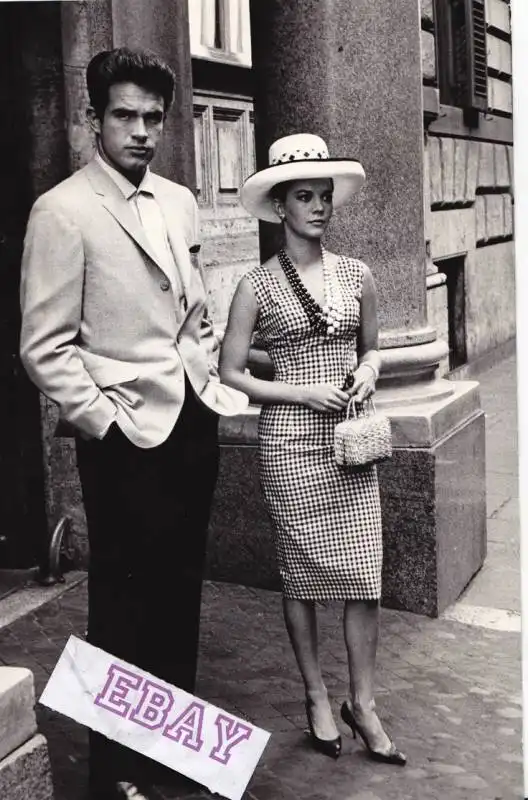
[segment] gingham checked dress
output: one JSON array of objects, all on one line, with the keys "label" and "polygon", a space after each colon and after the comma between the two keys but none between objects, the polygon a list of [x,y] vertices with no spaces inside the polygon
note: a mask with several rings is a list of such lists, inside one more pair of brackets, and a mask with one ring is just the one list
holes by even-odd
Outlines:
[{"label": "gingham checked dress", "polygon": [[[380,501],[376,467],[349,468],[336,465],[333,448],[334,429],[346,412],[319,413],[301,405],[267,404],[262,407],[259,422],[259,472],[264,499],[273,524],[280,573],[284,595],[289,598],[318,600],[379,599],[381,591],[382,542]],[[303,308],[293,291],[264,266],[256,266],[245,275],[254,289],[258,305],[255,339],[268,353],[274,366],[274,380],[294,384],[330,383],[341,388],[357,365],[356,344],[364,270],[364,265],[356,259],[340,256],[335,266],[344,304],[344,318],[335,334],[315,333]]]}]

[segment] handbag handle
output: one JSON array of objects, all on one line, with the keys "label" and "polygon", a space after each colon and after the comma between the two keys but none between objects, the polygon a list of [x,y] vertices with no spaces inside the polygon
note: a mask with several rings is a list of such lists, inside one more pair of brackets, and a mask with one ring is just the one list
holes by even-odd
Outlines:
[{"label": "handbag handle", "polygon": [[[350,417],[350,412],[351,406],[353,409],[353,418],[356,419],[358,418],[357,410],[356,406],[359,405],[363,406],[365,404],[373,414],[376,413],[374,402],[371,396],[364,401],[360,402],[354,397],[351,397],[348,403],[347,408],[347,412],[346,419],[348,420]],[[368,413],[364,415],[364,416],[368,416]]]}]

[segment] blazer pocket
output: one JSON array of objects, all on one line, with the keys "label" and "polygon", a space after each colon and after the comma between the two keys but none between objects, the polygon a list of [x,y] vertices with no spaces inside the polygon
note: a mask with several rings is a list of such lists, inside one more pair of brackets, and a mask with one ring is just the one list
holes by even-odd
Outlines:
[{"label": "blazer pocket", "polygon": [[136,364],[122,361],[91,353],[78,348],[79,354],[84,364],[85,368],[96,384],[102,389],[123,384],[137,380],[139,376],[139,372]]}]

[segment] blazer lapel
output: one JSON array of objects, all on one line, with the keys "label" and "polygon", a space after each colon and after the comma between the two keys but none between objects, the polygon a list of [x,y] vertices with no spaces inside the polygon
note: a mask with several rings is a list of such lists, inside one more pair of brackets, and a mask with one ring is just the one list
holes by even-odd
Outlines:
[{"label": "blazer lapel", "polygon": [[[173,254],[182,282],[185,294],[188,298],[191,278],[191,262],[188,247],[181,227],[177,222],[182,213],[180,208],[175,204],[171,196],[165,190],[162,182],[155,181],[155,185],[156,197],[162,211],[169,240]],[[153,174],[153,178],[157,177]]]},{"label": "blazer lapel", "polygon": [[85,168],[89,180],[94,190],[101,198],[102,204],[138,245],[170,280],[165,268],[159,260],[148,240],[142,226],[118,187],[97,163],[93,159]]}]

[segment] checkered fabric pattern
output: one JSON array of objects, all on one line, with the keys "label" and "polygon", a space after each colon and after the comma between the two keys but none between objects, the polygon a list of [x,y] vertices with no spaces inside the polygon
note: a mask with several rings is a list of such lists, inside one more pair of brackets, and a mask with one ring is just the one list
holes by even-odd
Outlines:
[{"label": "checkered fabric pattern", "polygon": [[[259,423],[259,459],[262,490],[275,532],[279,568],[285,597],[316,600],[379,599],[381,592],[382,540],[380,498],[375,466],[355,468],[337,466],[334,454],[334,431],[336,424],[344,419],[346,413],[319,413],[303,406],[273,404],[262,407]],[[300,303],[290,287],[262,265],[245,274],[255,292],[259,309],[255,338],[268,352],[274,366],[274,379],[292,384],[331,383],[342,388],[348,375],[357,366],[356,335],[360,319],[360,303],[364,271],[363,262],[342,256],[335,265],[345,307],[345,317],[338,330],[331,335],[314,332]]]}]

